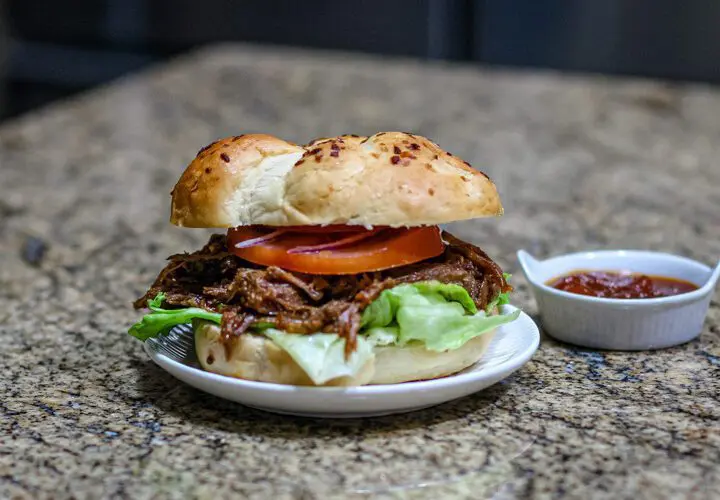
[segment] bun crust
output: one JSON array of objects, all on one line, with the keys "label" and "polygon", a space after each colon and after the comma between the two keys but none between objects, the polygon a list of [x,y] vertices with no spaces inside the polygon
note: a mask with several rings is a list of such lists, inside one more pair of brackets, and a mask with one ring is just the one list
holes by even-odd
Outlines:
[{"label": "bun crust", "polygon": [[344,136],[316,140],[302,147],[268,135],[256,134],[222,139],[203,149],[187,168],[172,192],[171,223],[189,227],[232,227],[257,224],[275,226],[332,224],[406,226],[432,225],[464,219],[502,215],[503,210],[496,187],[488,177],[424,137],[401,132],[383,132],[370,137]]},{"label": "bun crust", "polygon": [[[188,227],[236,227],[244,220],[258,220],[282,218],[282,214],[274,215],[272,211],[279,210],[276,201],[282,198],[282,189],[287,171],[303,155],[304,149],[296,145],[266,134],[251,134],[221,139],[201,149],[194,160],[186,169],[172,191],[171,224]],[[261,225],[266,222],[254,222]]]},{"label": "bun crust", "polygon": [[[206,371],[247,380],[302,386],[315,385],[303,370],[288,354],[269,339],[261,335],[247,333],[240,336],[228,347],[220,342],[220,328],[215,323],[199,322],[195,332],[195,348],[200,364]],[[388,346],[375,348],[375,358],[367,363],[355,377],[342,377],[328,381],[324,386],[356,386],[372,384],[389,384],[438,378],[458,372],[477,362],[487,350],[494,334],[494,330],[474,338],[458,349],[445,352],[430,351],[421,346],[400,347]]]}]

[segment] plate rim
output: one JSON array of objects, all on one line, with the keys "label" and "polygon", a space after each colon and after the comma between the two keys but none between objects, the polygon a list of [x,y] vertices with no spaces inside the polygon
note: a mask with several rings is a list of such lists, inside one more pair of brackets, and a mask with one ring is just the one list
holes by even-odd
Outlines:
[{"label": "plate rim", "polygon": [[[507,372],[509,376],[529,361],[540,346],[540,334],[538,326],[526,312],[511,304],[502,305],[502,312],[509,313],[520,310],[520,315],[516,321],[523,319],[531,325],[529,331],[533,338],[525,349],[515,354],[508,359],[496,365],[483,369],[460,373],[437,379],[389,384],[357,386],[300,386],[248,380],[212,373],[172,359],[162,354],[154,352],[144,343],[143,348],[152,361],[164,370],[168,371],[158,360],[162,357],[162,363],[172,365],[176,370],[189,371],[202,378],[226,386],[235,386],[244,390],[281,393],[295,396],[327,394],[357,397],[364,396],[390,395],[418,391],[434,391],[457,385],[471,382],[480,378],[489,378]],[[500,326],[500,328],[511,328],[514,322]],[[171,374],[182,382],[188,383]]]}]

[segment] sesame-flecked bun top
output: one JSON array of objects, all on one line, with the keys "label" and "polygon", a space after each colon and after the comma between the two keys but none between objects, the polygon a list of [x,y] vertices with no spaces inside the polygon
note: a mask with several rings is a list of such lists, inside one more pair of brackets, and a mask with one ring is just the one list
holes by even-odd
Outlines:
[{"label": "sesame-flecked bun top", "polygon": [[487,176],[422,136],[399,132],[384,132],[368,137],[348,135],[316,140],[304,146],[299,146],[269,135],[252,134],[221,139],[202,149],[185,171],[172,191],[171,222],[179,226],[215,228],[258,224],[274,226],[339,224],[374,226],[409,226],[432,225],[466,219],[501,215],[503,211],[496,187]]}]

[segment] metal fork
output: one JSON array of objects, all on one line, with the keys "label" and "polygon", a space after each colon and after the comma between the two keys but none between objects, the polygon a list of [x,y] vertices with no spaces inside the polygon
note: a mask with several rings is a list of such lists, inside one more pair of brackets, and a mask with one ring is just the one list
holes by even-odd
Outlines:
[{"label": "metal fork", "polygon": [[196,356],[194,346],[194,339],[193,330],[190,324],[176,325],[168,334],[145,340],[148,347],[154,352],[165,356],[176,361],[186,364],[191,364],[196,361]]}]

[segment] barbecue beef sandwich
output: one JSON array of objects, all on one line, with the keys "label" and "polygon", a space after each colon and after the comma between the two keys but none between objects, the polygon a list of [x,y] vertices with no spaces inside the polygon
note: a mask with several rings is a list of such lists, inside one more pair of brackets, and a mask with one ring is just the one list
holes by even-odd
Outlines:
[{"label": "barbecue beef sandwich", "polygon": [[501,314],[511,288],[499,266],[484,251],[441,230],[437,225],[458,220],[501,215],[503,210],[495,185],[487,176],[422,136],[389,131],[368,137],[349,135],[316,140],[302,147],[268,135],[254,134],[221,139],[200,150],[172,191],[171,223],[181,227],[223,229],[195,253],[173,255],[148,291],[133,306],[150,310],[129,332],[141,340],[165,334],[177,324],[193,325],[197,357],[202,367],[209,372],[250,380],[295,385],[351,385],[386,384],[438,378],[460,371],[481,359],[497,326],[515,320],[519,313]]}]

